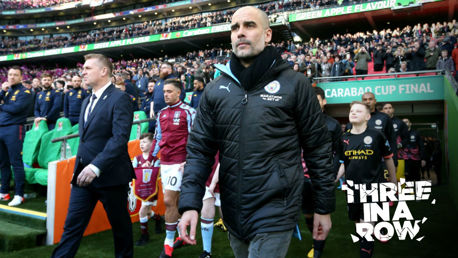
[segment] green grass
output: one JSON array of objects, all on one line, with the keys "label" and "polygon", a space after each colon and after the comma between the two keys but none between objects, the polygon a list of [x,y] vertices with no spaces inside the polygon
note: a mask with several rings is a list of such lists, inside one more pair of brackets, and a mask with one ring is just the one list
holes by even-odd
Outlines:
[{"label": "green grass", "polygon": [[[429,201],[413,202],[407,202],[414,218],[419,219],[427,217],[427,221],[423,224],[417,237],[426,236],[420,243],[414,240],[399,241],[396,236],[386,244],[376,242],[374,253],[374,258],[391,257],[410,257],[414,258],[427,257],[457,257],[458,251],[458,238],[455,231],[458,230],[457,211],[453,205],[448,194],[447,186],[432,187],[432,196]],[[322,257],[346,257],[351,258],[359,256],[358,245],[352,243],[350,234],[355,232],[354,225],[347,217],[344,192],[337,191],[337,202],[336,212],[332,214],[333,227],[326,243],[325,251]],[[101,258],[114,256],[111,231],[107,231],[84,238],[82,242],[76,257],[88,257]],[[162,249],[164,234],[158,235],[154,234],[154,223],[150,223],[151,240],[148,245],[141,247],[135,247],[135,257],[158,257]],[[304,239],[300,241],[294,238],[291,243],[287,257],[305,257],[312,243],[311,236],[301,219],[301,232]],[[55,246],[45,246],[8,253],[0,253],[1,258],[20,258],[31,257],[36,258],[49,257]],[[213,243],[213,257],[233,257],[226,234],[215,228]],[[198,233],[198,245],[179,249],[174,252],[174,257],[198,257],[202,250],[202,241]],[[135,223],[133,227],[135,241],[139,234],[139,224]],[[431,204],[432,199],[436,199],[436,205]]]}]

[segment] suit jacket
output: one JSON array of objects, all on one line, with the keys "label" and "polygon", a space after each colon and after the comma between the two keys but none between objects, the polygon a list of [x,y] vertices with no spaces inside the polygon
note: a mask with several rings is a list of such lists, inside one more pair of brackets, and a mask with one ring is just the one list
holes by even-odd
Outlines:
[{"label": "suit jacket", "polygon": [[132,105],[129,95],[115,88],[115,85],[110,85],[103,93],[85,122],[84,117],[85,111],[91,97],[86,98],[83,102],[79,120],[79,129],[80,141],[77,154],[72,184],[76,184],[77,177],[85,166],[92,164],[99,168],[101,172],[99,177],[95,178],[91,185],[97,188],[127,184],[136,176],[128,153],[128,142],[132,125],[133,115]]}]

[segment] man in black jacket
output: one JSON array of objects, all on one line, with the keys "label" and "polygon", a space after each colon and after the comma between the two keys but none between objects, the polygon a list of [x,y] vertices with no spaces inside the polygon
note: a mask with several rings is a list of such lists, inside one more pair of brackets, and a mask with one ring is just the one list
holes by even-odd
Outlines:
[{"label": "man in black jacket", "polygon": [[[179,226],[182,238],[190,244],[196,244],[195,235],[198,213],[201,209],[205,188],[205,182],[210,174],[215,154],[219,149],[221,198],[225,224],[229,231],[230,243],[236,257],[282,257],[286,255],[292,234],[299,217],[304,174],[301,163],[301,149],[303,151],[314,189],[314,238],[321,240],[326,237],[331,227],[330,213],[334,210],[335,202],[333,181],[335,177],[332,168],[331,140],[327,131],[324,117],[312,88],[304,75],[294,72],[273,47],[267,46],[272,36],[267,15],[259,9],[252,7],[243,7],[236,11],[232,18],[231,27],[231,38],[233,54],[227,66],[216,65],[223,75],[207,85],[201,98],[194,125],[188,140],[186,162],[179,204],[179,212],[183,215]],[[190,234],[185,233],[190,225]]]}]

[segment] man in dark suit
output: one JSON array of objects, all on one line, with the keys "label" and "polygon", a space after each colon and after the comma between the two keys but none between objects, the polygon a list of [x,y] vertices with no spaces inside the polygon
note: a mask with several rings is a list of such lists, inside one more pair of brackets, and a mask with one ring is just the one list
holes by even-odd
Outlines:
[{"label": "man in dark suit", "polygon": [[117,89],[111,84],[112,64],[108,58],[99,54],[87,54],[85,58],[85,63],[83,67],[83,77],[85,84],[92,86],[93,94],[83,101],[79,124],[80,142],[75,164],[74,174],[71,182],[72,186],[68,212],[61,241],[51,257],[74,257],[77,251],[83,234],[87,226],[96,203],[100,200],[104,207],[113,230],[115,257],[133,257],[133,242],[131,221],[127,208],[127,198],[128,184],[135,175],[128,153],[127,145],[132,124],[133,114],[129,96],[125,93]]}]

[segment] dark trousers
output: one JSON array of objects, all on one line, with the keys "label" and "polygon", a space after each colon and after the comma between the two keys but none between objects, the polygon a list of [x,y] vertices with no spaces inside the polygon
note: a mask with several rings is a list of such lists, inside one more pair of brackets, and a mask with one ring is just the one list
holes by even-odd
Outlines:
[{"label": "dark trousers", "polygon": [[102,202],[112,228],[114,240],[115,253],[115,257],[119,258],[123,257],[133,257],[133,245],[132,226],[130,216],[127,209],[127,186],[121,186],[102,188],[95,188],[91,186],[87,187],[80,187],[73,185],[71,191],[70,201],[63,234],[59,244],[53,252],[52,257],[74,257],[77,251],[84,232],[88,224],[94,208],[98,200]]},{"label": "dark trousers", "polygon": [[55,120],[54,122],[48,122],[47,127],[48,125],[48,129],[49,131],[54,129],[56,124]]},{"label": "dark trousers", "polygon": [[363,75],[368,74],[368,70],[364,70],[356,69],[356,75]]},{"label": "dark trousers", "polygon": [[9,126],[0,127],[0,158],[1,180],[1,186],[0,193],[8,193],[10,184],[11,174],[11,167],[13,167],[14,174],[15,188],[15,195],[23,196],[24,189],[25,175],[23,162],[22,157],[23,142],[25,134],[23,125],[13,125]]},{"label": "dark trousers", "polygon": [[235,258],[281,258],[286,256],[290,243],[293,234],[293,230],[286,231],[265,233],[261,233],[257,234],[251,241],[247,242],[243,241],[228,233],[228,237],[230,242],[230,245],[233,251]]},{"label": "dark trousers", "polygon": [[419,160],[412,160],[408,159],[410,160],[405,160],[405,175],[406,181],[419,181],[421,178],[421,161]]},{"label": "dark trousers", "polygon": [[78,117],[70,116],[68,118],[70,121],[72,126],[74,126],[74,125],[79,123],[79,115]]}]

